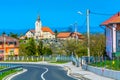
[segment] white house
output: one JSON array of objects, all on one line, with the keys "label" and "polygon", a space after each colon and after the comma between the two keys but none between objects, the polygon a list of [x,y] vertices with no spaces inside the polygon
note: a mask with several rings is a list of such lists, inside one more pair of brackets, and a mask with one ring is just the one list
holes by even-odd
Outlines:
[{"label": "white house", "polygon": [[106,52],[108,56],[112,59],[112,55],[113,57],[112,53],[120,52],[120,12],[118,12],[118,13],[114,15],[107,20],[102,23],[101,26],[105,26],[106,41]]}]

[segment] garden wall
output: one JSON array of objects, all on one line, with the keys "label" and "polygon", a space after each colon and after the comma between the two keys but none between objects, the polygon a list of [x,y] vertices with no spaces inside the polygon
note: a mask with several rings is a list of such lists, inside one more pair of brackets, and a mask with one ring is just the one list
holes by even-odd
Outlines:
[{"label": "garden wall", "polygon": [[82,69],[87,70],[99,75],[111,78],[115,79],[120,80],[120,71],[110,70],[108,69],[95,67],[87,65],[84,64],[82,67]]}]

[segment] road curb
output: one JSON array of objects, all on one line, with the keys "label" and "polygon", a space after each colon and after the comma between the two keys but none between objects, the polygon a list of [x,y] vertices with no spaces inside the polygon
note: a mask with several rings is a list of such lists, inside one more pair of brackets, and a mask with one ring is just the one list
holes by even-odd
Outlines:
[{"label": "road curb", "polygon": [[87,78],[86,78],[82,75],[78,73],[72,73],[71,67],[70,69],[68,66],[64,66],[64,69],[67,70],[67,75],[78,80],[91,80]]}]

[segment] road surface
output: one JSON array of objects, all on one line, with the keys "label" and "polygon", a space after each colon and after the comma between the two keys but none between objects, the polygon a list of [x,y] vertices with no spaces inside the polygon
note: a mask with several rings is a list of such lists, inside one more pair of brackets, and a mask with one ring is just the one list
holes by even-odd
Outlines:
[{"label": "road surface", "polygon": [[27,69],[27,72],[24,73],[14,77],[14,78],[11,79],[14,80],[77,80],[72,78],[73,77],[68,76],[66,71],[61,67],[56,66],[44,65],[30,64],[25,65],[24,63],[23,68]]}]

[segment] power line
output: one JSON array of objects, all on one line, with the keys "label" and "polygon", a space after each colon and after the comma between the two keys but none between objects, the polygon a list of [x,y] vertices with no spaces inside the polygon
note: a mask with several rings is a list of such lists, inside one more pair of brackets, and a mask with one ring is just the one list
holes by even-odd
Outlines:
[{"label": "power line", "polygon": [[109,16],[114,15],[114,14],[109,13],[111,14],[107,13],[102,13],[94,12],[90,11],[90,14],[101,15],[105,16]]}]

